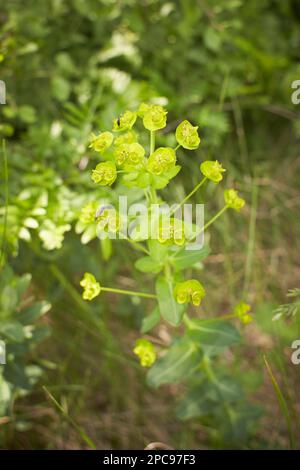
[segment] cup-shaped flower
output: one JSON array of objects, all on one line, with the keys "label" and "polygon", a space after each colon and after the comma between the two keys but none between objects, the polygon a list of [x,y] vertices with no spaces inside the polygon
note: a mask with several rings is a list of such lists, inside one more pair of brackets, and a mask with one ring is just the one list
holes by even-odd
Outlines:
[{"label": "cup-shaped flower", "polygon": [[136,142],[137,142],[137,136],[133,129],[122,134],[115,138],[114,143],[114,144],[116,147],[124,144],[130,144]]},{"label": "cup-shaped flower", "polygon": [[185,120],[184,121],[180,123],[176,129],[176,134],[175,132],[177,143],[183,147],[183,148],[191,150],[197,149],[200,143],[200,138],[198,134],[198,126],[192,126],[192,125],[189,121]]},{"label": "cup-shaped flower", "polygon": [[156,353],[154,345],[149,341],[145,339],[138,339],[133,350],[134,353],[138,356],[140,360],[140,364],[144,367],[151,367],[156,360]]},{"label": "cup-shaped flower", "polygon": [[130,130],[133,126],[136,120],[137,116],[136,112],[135,112],[128,110],[121,115],[113,121],[113,131],[123,131]]},{"label": "cup-shaped flower", "polygon": [[158,234],[158,241],[163,244],[171,245],[176,244],[174,245],[180,246],[184,245],[185,241],[184,225],[182,221],[178,219],[169,217],[167,215],[160,217],[159,221]]},{"label": "cup-shaped flower", "polygon": [[240,210],[245,204],[245,200],[238,196],[238,192],[236,190],[232,189],[226,189],[224,192],[224,199],[225,203],[228,207],[237,210],[235,211],[240,211]]},{"label": "cup-shaped flower", "polygon": [[117,147],[115,151],[115,160],[117,165],[126,167],[127,166],[132,167],[136,166],[142,162],[145,154],[145,150],[140,144],[135,142],[136,143],[127,144],[125,143]]},{"label": "cup-shaped flower", "polygon": [[103,152],[108,148],[110,147],[113,141],[113,134],[110,132],[107,131],[103,132],[98,135],[92,134],[90,143],[89,148],[91,148],[98,152]]},{"label": "cup-shaped flower", "polygon": [[82,296],[84,300],[90,300],[90,301],[99,295],[101,290],[100,284],[96,281],[95,276],[90,273],[86,272],[83,277],[79,284],[84,288],[82,295]]},{"label": "cup-shaped flower", "polygon": [[234,314],[240,319],[242,323],[247,324],[251,323],[253,321],[253,317],[249,314],[249,312],[251,309],[250,305],[242,301],[234,307]]},{"label": "cup-shaped flower", "polygon": [[149,172],[156,175],[160,175],[173,169],[176,163],[176,155],[174,149],[167,147],[160,147],[153,152],[150,156],[147,163],[147,168]]},{"label": "cup-shaped flower", "polygon": [[93,171],[92,169],[92,175],[91,177],[94,182],[102,186],[110,186],[113,184],[117,177],[117,172],[116,167],[114,163],[109,161],[110,162],[107,162],[99,163]]},{"label": "cup-shaped flower", "polygon": [[144,105],[144,109],[140,114],[142,113],[143,117],[143,124],[145,128],[151,131],[155,131],[163,128],[166,126],[167,116],[167,112],[162,106],[158,105]]},{"label": "cup-shaped flower", "polygon": [[204,287],[198,280],[192,279],[187,281],[181,282],[176,285],[174,291],[174,296],[177,302],[181,304],[191,302],[194,306],[199,306],[206,293]]},{"label": "cup-shaped flower", "polygon": [[203,162],[200,166],[200,170],[204,176],[215,183],[219,183],[223,178],[222,172],[223,173],[226,171],[218,161],[212,161],[208,160]]}]

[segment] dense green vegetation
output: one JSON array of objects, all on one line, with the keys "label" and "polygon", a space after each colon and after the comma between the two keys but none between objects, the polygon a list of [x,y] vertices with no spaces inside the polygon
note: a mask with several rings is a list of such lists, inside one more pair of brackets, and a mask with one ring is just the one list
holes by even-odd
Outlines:
[{"label": "dense green vegetation", "polygon": [[[300,338],[299,291],[299,240],[300,108],[291,102],[292,82],[300,79],[300,11],[298,1],[254,0],[185,0],[179,1],[137,0],[13,0],[2,6],[0,17],[0,79],[6,83],[6,105],[0,105],[1,168],[0,217],[0,339],[6,342],[7,365],[0,365],[0,442],[2,448],[143,448],[154,440],[176,448],[299,448],[300,430],[299,407],[299,365],[291,364],[292,342]],[[165,185],[153,177],[150,186],[166,201],[179,204],[201,180],[200,163],[218,159],[226,169],[221,185],[208,182],[192,195],[191,201],[205,204],[205,221],[209,221],[223,205],[223,189],[235,187],[247,203],[240,212],[226,211],[207,231],[209,246],[197,257],[172,266],[177,283],[187,279],[199,279],[207,292],[200,306],[192,305],[182,327],[183,312],[172,307],[174,298],[168,291],[162,253],[155,260],[124,240],[98,240],[94,221],[83,215],[83,208],[97,209],[96,201],[116,203],[119,195],[127,195],[131,203],[144,199],[144,184],[124,185],[125,176],[118,177],[113,186],[94,185],[90,173],[103,158],[89,146],[92,132],[112,131],[113,123],[127,108],[135,112],[143,102],[159,104],[168,110],[166,125],[155,131],[155,147],[176,147],[175,130],[185,118],[197,126],[202,143],[192,151],[182,147],[176,152],[180,173],[169,174]],[[157,293],[160,312],[168,312],[161,321],[152,300],[106,292],[91,302],[83,300],[80,282],[85,272],[92,273],[102,285],[132,291]],[[158,359],[147,373],[132,352],[139,337],[154,344]],[[215,320],[231,314],[241,301],[251,305],[254,322],[244,325],[236,319]],[[143,130],[140,120],[136,124],[140,142],[149,154],[149,127]],[[190,363],[172,367],[188,351],[191,343],[196,344]],[[206,378],[195,372],[203,354],[211,360],[204,362]],[[285,295],[294,288],[290,304]]]}]

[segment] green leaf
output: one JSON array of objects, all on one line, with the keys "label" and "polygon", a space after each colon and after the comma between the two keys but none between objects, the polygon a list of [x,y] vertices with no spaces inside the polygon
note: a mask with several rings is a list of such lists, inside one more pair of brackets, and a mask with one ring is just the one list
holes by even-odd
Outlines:
[{"label": "green leaf", "polygon": [[28,390],[31,388],[30,385],[29,381],[25,373],[24,366],[22,363],[18,363],[13,360],[12,361],[7,363],[4,370],[4,378],[10,383],[19,388]]},{"label": "green leaf", "polygon": [[195,386],[189,391],[184,399],[180,403],[177,409],[177,414],[180,419],[184,420],[196,417],[201,417],[216,413],[217,408],[223,404],[234,402],[241,399],[243,395],[241,387],[239,383],[231,377],[222,375],[224,376],[216,376],[217,380],[214,382],[208,380],[204,380],[201,384]]},{"label": "green leaf", "polygon": [[12,286],[10,285],[6,285],[2,291],[0,300],[1,310],[3,310],[6,315],[6,316],[11,313],[16,309],[18,301],[18,297],[16,289]]},{"label": "green leaf", "polygon": [[156,273],[160,272],[163,267],[163,263],[154,260],[149,256],[145,256],[136,261],[135,265],[136,269],[144,273]]},{"label": "green leaf", "polygon": [[25,274],[19,278],[16,279],[16,289],[18,293],[19,298],[24,294],[29,287],[31,280],[32,276],[28,273],[29,274]]},{"label": "green leaf", "polygon": [[196,347],[194,343],[189,341],[185,338],[182,338],[174,343],[168,350],[164,356],[155,363],[148,373],[147,378],[149,385],[155,387],[168,383],[175,383],[184,378],[184,379],[196,371],[200,364],[202,357],[201,351]]},{"label": "green leaf", "polygon": [[173,257],[175,258],[171,258],[173,266],[178,270],[182,270],[192,266],[206,258],[209,254],[210,253],[210,249],[207,245],[205,246],[199,250],[186,250],[180,253],[176,256]]},{"label": "green leaf", "polygon": [[187,334],[190,339],[197,342],[203,351],[207,356],[212,356],[219,355],[224,349],[237,343],[240,341],[240,335],[238,331],[231,323],[219,320],[191,320],[190,325],[190,329]]},{"label": "green leaf", "polygon": [[208,382],[204,382],[196,388],[193,388],[179,404],[177,408],[176,413],[180,420],[185,420],[190,419],[196,417],[201,417],[209,415],[214,409],[217,405],[213,399],[212,401],[210,394],[211,388]]},{"label": "green leaf", "polygon": [[17,317],[18,321],[24,325],[28,325],[34,323],[38,318],[42,316],[46,313],[51,309],[51,304],[45,301],[39,301],[28,307],[17,314]]},{"label": "green leaf", "polygon": [[167,279],[163,276],[159,276],[156,281],[156,294],[157,294],[160,313],[165,320],[173,326],[178,326],[180,323],[185,310],[185,306],[177,303],[174,297],[173,293],[174,287],[171,279]]},{"label": "green leaf", "polygon": [[141,333],[145,333],[149,331],[153,328],[159,323],[160,319],[160,315],[158,307],[155,307],[151,314],[142,319]]},{"label": "green leaf", "polygon": [[148,242],[148,246],[151,258],[155,261],[163,263],[166,258],[167,258],[168,254],[168,248],[167,246],[160,243],[157,240],[153,239],[149,239]]},{"label": "green leaf", "polygon": [[10,323],[5,323],[0,325],[0,333],[1,333],[9,340],[15,342],[22,342],[25,338],[24,330],[22,324],[18,322],[8,322]]}]

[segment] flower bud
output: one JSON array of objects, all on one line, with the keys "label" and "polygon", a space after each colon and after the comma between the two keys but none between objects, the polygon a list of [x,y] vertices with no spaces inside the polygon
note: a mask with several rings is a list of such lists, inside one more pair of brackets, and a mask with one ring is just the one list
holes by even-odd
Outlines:
[{"label": "flower bud", "polygon": [[147,168],[149,172],[156,175],[160,175],[173,169],[176,163],[176,155],[174,149],[167,147],[161,147],[157,149],[151,154],[148,160],[147,164]]},{"label": "flower bud", "polygon": [[222,172],[223,173],[226,171],[218,161],[211,161],[207,160],[209,161],[204,161],[200,166],[200,170],[204,176],[215,183],[219,183],[223,178]]},{"label": "flower bud", "polygon": [[201,302],[205,295],[205,290],[201,283],[194,279],[193,279],[179,283],[175,286],[174,292],[174,296],[177,302],[181,304],[191,302],[194,306],[199,306]]},{"label": "flower bud", "polygon": [[101,185],[101,186],[105,186],[107,185],[109,186],[113,184],[117,177],[117,173],[115,164],[112,162],[102,162],[104,163],[99,163],[93,171],[92,169],[92,175],[91,177],[94,182]]},{"label": "flower bud", "polygon": [[144,108],[142,108],[142,111],[138,111],[143,114],[143,124],[145,128],[151,131],[155,131],[164,128],[166,125],[166,119],[167,113],[162,106],[158,105],[144,105]]},{"label": "flower bud", "polygon": [[237,191],[233,189],[228,189],[224,191],[224,196],[225,204],[230,208],[232,208],[238,211],[245,205],[245,200],[239,197]]},{"label": "flower bud", "polygon": [[176,134],[175,132],[177,143],[183,147],[183,148],[191,150],[197,149],[200,143],[200,138],[198,134],[198,126],[194,127],[189,121],[185,120],[184,121],[180,123],[176,129]]},{"label": "flower bud", "polygon": [[153,365],[153,364],[156,360],[156,354],[154,346],[151,342],[145,339],[138,339],[133,350],[133,351],[140,359],[140,364],[144,367],[149,367]]},{"label": "flower bud", "polygon": [[114,118],[113,127],[113,131],[121,131],[130,130],[133,126],[136,120],[137,116],[138,115],[134,112],[127,110],[119,117],[115,119]]},{"label": "flower bud", "polygon": [[145,154],[144,148],[138,143],[132,143],[130,144],[123,144],[117,147],[115,153],[116,165],[121,166],[134,167],[142,162]]},{"label": "flower bud", "polygon": [[101,290],[100,284],[96,281],[95,277],[90,273],[85,272],[83,279],[80,282],[80,284],[84,289],[82,296],[84,300],[91,300],[99,295]]},{"label": "flower bud", "polygon": [[110,147],[113,141],[113,134],[109,132],[106,131],[101,133],[97,136],[94,134],[91,135],[91,139],[90,143],[89,148],[91,148],[98,152],[103,152],[108,148]]}]

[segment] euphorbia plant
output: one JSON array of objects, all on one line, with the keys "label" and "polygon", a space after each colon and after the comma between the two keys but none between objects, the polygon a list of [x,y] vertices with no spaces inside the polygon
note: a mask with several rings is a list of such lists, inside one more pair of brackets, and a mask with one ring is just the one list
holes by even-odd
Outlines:
[{"label": "euphorbia plant", "polygon": [[[191,243],[228,209],[241,210],[245,203],[235,189],[224,189],[224,206],[202,226],[180,220],[181,209],[198,190],[210,181],[217,185],[222,181],[225,170],[219,161],[205,161],[200,163],[199,182],[191,191],[166,214],[162,209],[166,204],[158,191],[166,187],[180,171],[178,152],[182,149],[193,150],[198,148],[201,142],[198,132],[198,127],[185,120],[178,125],[175,134],[177,144],[172,147],[155,147],[156,133],[166,126],[167,112],[162,106],[142,103],[137,111],[126,111],[114,120],[112,132],[103,132],[98,135],[93,134],[90,146],[98,153],[101,160],[92,171],[91,177],[95,184],[110,187],[117,181],[130,188],[141,188],[141,198],[146,206],[146,214],[129,217],[134,226],[130,234],[124,228],[123,218],[128,216],[109,206],[97,206],[97,202],[90,203],[88,210],[97,227],[99,236],[126,239],[141,256],[135,263],[135,268],[142,273],[151,273],[155,279],[153,291],[147,292],[138,290],[130,291],[115,287],[102,286],[91,273],[85,273],[81,283],[84,300],[92,300],[104,291],[142,297],[154,304],[152,313],[142,320],[142,334],[148,333],[162,320],[174,327],[183,326],[170,344],[158,351],[153,342],[144,337],[137,340],[133,351],[139,357],[142,366],[149,367],[148,382],[153,386],[174,382],[183,381],[188,385],[188,393],[178,406],[178,415],[182,418],[200,417],[205,424],[216,426],[222,422],[222,435],[228,435],[227,441],[233,441],[247,435],[250,419],[243,419],[257,412],[253,406],[246,406],[239,384],[221,368],[216,356],[221,356],[224,350],[241,340],[239,330],[227,320],[236,318],[245,324],[252,320],[247,303],[240,302],[233,312],[219,317],[204,318],[201,312],[201,304],[207,293],[200,279],[187,277],[186,272],[209,254],[209,249],[206,244],[191,247]],[[139,137],[132,127],[138,123],[138,117],[149,134],[149,145],[145,146],[138,142]],[[149,223],[153,231],[136,230],[138,224],[141,228]],[[199,315],[193,310],[192,316],[188,311],[191,304],[199,311]],[[88,212],[85,206],[83,215]]]}]

